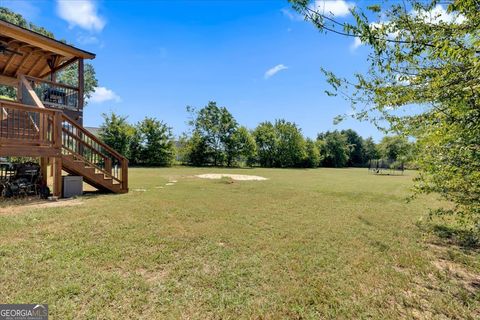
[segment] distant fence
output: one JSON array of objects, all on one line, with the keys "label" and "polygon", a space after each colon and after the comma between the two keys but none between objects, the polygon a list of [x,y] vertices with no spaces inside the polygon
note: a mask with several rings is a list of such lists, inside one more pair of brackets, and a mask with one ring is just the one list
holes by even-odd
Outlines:
[{"label": "distant fence", "polygon": [[405,169],[404,162],[402,161],[397,161],[381,159],[376,159],[378,160],[370,160],[369,163],[369,172],[373,173],[374,174],[403,174]]}]

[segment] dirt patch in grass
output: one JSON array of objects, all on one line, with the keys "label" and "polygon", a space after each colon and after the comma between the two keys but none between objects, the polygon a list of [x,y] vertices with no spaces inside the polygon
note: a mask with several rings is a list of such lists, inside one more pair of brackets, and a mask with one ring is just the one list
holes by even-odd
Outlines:
[{"label": "dirt patch in grass", "polygon": [[476,274],[467,270],[459,264],[455,263],[451,261],[441,259],[433,262],[433,263],[441,272],[445,272],[452,279],[456,280],[460,286],[461,286],[471,293],[476,293],[480,288],[480,275]]},{"label": "dirt patch in grass", "polygon": [[218,174],[213,173],[209,174],[206,174],[196,175],[196,177],[204,179],[214,179],[231,178],[232,180],[241,181],[259,181],[268,180],[267,178],[259,176],[250,175],[230,174]]},{"label": "dirt patch in grass", "polygon": [[79,199],[64,199],[66,200],[52,201],[36,201],[33,203],[14,205],[4,207],[0,208],[0,215],[12,215],[21,213],[25,211],[33,209],[50,208],[60,207],[77,206],[84,203]]}]

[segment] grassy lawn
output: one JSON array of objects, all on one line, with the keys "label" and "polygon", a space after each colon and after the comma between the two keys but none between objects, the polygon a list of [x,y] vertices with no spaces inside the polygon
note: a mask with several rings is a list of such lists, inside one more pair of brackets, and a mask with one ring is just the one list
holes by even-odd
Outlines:
[{"label": "grassy lawn", "polygon": [[[284,318],[321,319],[381,319],[404,318],[472,319],[480,317],[480,253],[446,245],[442,240],[423,230],[428,206],[437,203],[430,197],[406,203],[412,176],[376,176],[367,174],[367,169],[318,169],[314,170],[170,168],[166,169],[130,169],[130,194],[84,197],[80,206],[20,210],[13,213],[0,215],[0,303],[48,303],[52,319],[155,319],[166,318],[207,319],[280,319]],[[225,180],[205,180],[194,178],[194,174],[222,172],[257,175],[270,178],[266,181],[244,181],[231,183]],[[171,180],[177,180],[173,185],[165,185]]]}]

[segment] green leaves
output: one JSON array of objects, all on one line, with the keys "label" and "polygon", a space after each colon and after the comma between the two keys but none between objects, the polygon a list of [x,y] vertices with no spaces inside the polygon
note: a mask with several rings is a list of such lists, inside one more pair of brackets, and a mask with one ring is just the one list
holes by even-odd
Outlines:
[{"label": "green leaves", "polygon": [[100,128],[99,137],[108,145],[121,154],[129,158],[130,156],[130,144],[135,133],[134,127],[127,123],[127,117],[120,116],[112,112],[113,113],[107,114],[102,114],[104,121]]},{"label": "green leaves", "polygon": [[209,164],[216,165],[223,165],[232,166],[239,150],[235,144],[235,135],[238,125],[232,114],[224,107],[218,107],[214,101],[210,101],[207,106],[197,111],[191,107],[187,107],[187,111],[192,112],[192,119],[190,123],[193,128],[196,138],[195,143],[191,148],[202,148],[202,150],[191,150],[192,153],[198,156],[202,155],[203,159],[196,158],[197,164],[205,165]]},{"label": "green leaves", "polygon": [[159,166],[168,166],[172,165],[175,157],[175,150],[171,128],[161,121],[154,118],[147,117],[134,126],[129,124],[126,117],[120,116],[112,112],[109,114],[103,114],[104,121],[100,128],[99,136],[104,142],[129,159],[130,163],[136,165]]},{"label": "green leaves", "polygon": [[[328,95],[340,94],[350,101],[360,119],[366,119],[377,125],[386,121],[390,130],[399,132],[405,136],[412,136],[417,140],[420,150],[418,156],[421,172],[417,181],[417,192],[436,193],[455,204],[455,211],[464,222],[468,216],[472,226],[480,226],[480,151],[480,119],[478,114],[480,109],[480,18],[480,7],[477,0],[455,0],[443,5],[434,0],[428,2],[412,0],[402,4],[373,5],[366,8],[376,15],[376,21],[371,22],[358,5],[352,12],[355,24],[335,23],[349,35],[358,37],[372,49],[368,59],[370,67],[367,73],[354,76],[354,80],[338,78],[333,72],[323,70],[327,81],[333,89]],[[292,1],[300,14],[309,11],[309,1]],[[396,143],[387,148],[387,140],[382,145],[385,154],[390,157]],[[321,31],[329,31],[316,18],[312,22]]]}]

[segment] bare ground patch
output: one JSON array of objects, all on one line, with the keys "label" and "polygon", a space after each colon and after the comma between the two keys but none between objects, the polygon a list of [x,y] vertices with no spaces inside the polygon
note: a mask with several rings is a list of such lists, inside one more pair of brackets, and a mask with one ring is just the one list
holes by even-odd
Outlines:
[{"label": "bare ground patch", "polygon": [[267,178],[259,176],[251,175],[230,174],[223,174],[209,173],[211,174],[206,174],[196,175],[196,177],[204,179],[214,179],[231,178],[232,180],[241,181],[259,181],[268,180]]},{"label": "bare ground patch", "polygon": [[14,205],[4,207],[0,208],[0,215],[13,215],[21,213],[28,210],[35,209],[50,208],[61,207],[78,206],[84,203],[79,199],[64,199],[66,200],[52,201],[36,201],[33,203]]}]

